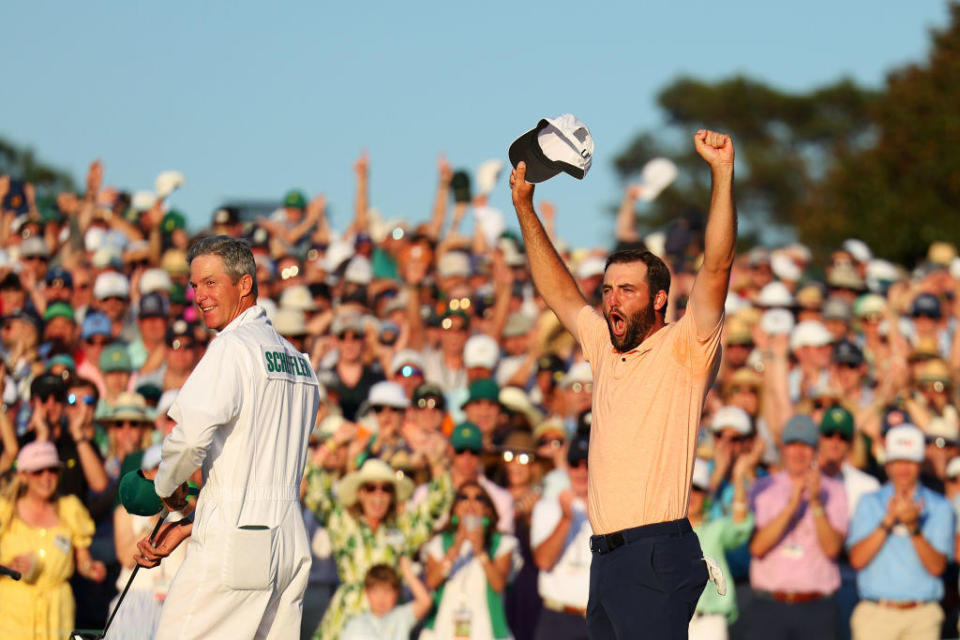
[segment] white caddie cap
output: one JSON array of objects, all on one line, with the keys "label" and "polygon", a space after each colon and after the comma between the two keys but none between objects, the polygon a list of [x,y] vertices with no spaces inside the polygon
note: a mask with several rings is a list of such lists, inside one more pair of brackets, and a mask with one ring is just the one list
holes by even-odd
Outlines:
[{"label": "white caddie cap", "polygon": [[718,409],[711,420],[710,429],[715,432],[719,432],[726,428],[730,428],[735,430],[742,435],[747,435],[751,433],[752,429],[751,418],[743,409],[731,405],[727,405]]},{"label": "white caddie cap", "polygon": [[904,424],[890,429],[887,433],[885,439],[885,458],[887,462],[898,460],[906,460],[919,463],[923,462],[925,455],[925,442],[923,433],[916,427],[911,424]]},{"label": "white caddie cap", "polygon": [[463,354],[464,367],[469,368],[480,367],[492,370],[496,367],[500,357],[500,347],[496,340],[489,336],[484,334],[477,334],[469,338],[464,345]]},{"label": "white caddie cap", "polygon": [[587,126],[571,114],[562,114],[552,118],[541,119],[537,126],[516,139],[510,146],[509,157],[514,168],[522,161],[526,163],[526,181],[532,183],[542,182],[556,175],[562,171],[578,179],[584,178],[590,168],[594,151],[594,142]]}]

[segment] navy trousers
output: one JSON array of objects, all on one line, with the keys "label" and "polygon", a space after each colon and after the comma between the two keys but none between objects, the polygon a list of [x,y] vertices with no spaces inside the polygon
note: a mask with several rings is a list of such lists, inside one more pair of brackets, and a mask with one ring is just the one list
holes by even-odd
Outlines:
[{"label": "navy trousers", "polygon": [[591,538],[592,559],[587,624],[591,640],[625,640],[629,639],[684,640],[688,639],[688,626],[699,598],[708,579],[708,574],[698,539],[687,520],[683,519],[634,528]]}]

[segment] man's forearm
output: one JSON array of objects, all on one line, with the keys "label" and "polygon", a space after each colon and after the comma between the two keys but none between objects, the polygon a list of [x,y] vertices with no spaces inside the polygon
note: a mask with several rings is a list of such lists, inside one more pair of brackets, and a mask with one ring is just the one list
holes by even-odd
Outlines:
[{"label": "man's forearm", "polygon": [[542,224],[532,207],[522,206],[516,209],[535,286],[540,294],[551,309],[556,309],[558,301],[574,296],[582,297],[577,284],[551,242]]},{"label": "man's forearm", "polygon": [[843,535],[831,526],[822,505],[811,506],[813,514],[818,543],[825,554],[830,558],[835,558],[839,553],[842,547],[843,541]]},{"label": "man's forearm", "polygon": [[79,440],[76,444],[79,460],[87,483],[91,491],[100,492],[106,489],[109,482],[105,469],[90,440]]},{"label": "man's forearm", "polygon": [[735,253],[735,245],[737,230],[737,221],[733,195],[733,165],[722,165],[712,170],[712,185],[710,206],[705,233],[703,268],[713,270],[729,270],[732,266]]},{"label": "man's forearm", "polygon": [[932,545],[921,532],[912,537],[913,545],[923,565],[927,572],[936,577],[941,576],[945,570],[946,566],[946,556],[938,551]]},{"label": "man's forearm", "polygon": [[758,529],[750,545],[750,551],[753,556],[761,558],[767,554],[773,547],[777,545],[783,536],[791,519],[796,510],[796,506],[792,504],[788,504],[782,512],[766,525]]}]

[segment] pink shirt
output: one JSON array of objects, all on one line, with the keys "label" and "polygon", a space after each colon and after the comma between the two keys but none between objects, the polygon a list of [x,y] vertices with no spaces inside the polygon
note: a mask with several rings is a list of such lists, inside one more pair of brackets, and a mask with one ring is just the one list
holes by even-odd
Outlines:
[{"label": "pink shirt", "polygon": [[[750,569],[750,579],[753,589],[765,591],[815,592],[830,594],[838,588],[841,580],[837,562],[827,557],[818,543],[813,513],[804,497],[801,504],[782,539],[762,558],[752,557]],[[755,515],[755,525],[758,530],[768,524],[784,510],[792,493],[793,482],[785,471],[756,481],[750,497],[751,507]],[[848,529],[848,513],[844,483],[821,475],[821,499],[825,514],[831,526],[845,536]]]}]

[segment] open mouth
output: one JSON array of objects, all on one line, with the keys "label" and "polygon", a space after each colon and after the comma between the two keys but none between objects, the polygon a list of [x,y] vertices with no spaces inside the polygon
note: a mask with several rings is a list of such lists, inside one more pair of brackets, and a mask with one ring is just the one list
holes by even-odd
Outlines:
[{"label": "open mouth", "polygon": [[619,311],[612,311],[610,314],[610,323],[614,334],[618,337],[624,335],[626,328],[626,319]]}]

